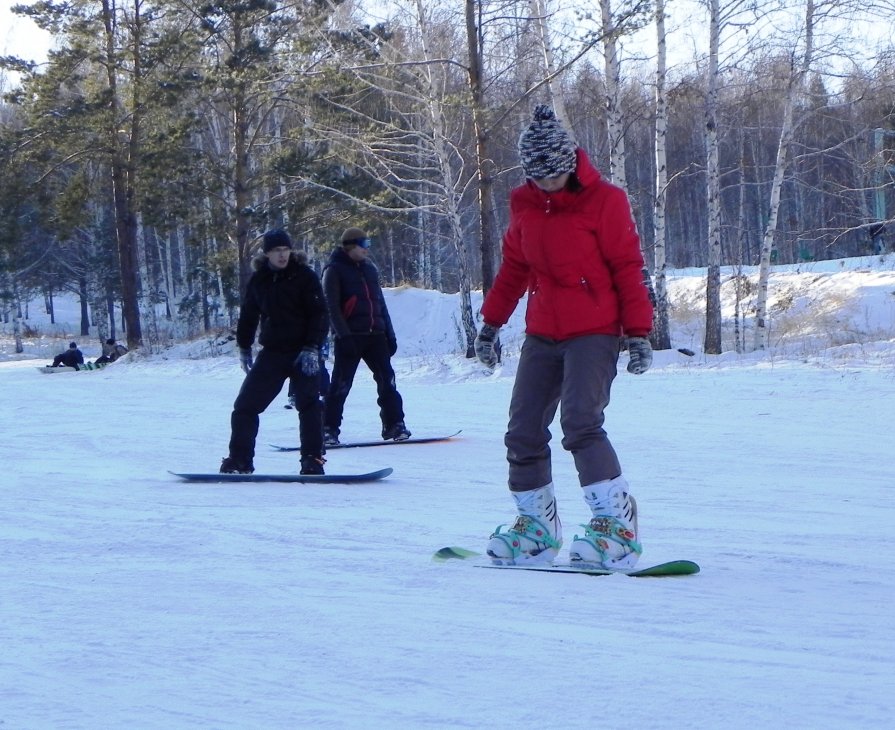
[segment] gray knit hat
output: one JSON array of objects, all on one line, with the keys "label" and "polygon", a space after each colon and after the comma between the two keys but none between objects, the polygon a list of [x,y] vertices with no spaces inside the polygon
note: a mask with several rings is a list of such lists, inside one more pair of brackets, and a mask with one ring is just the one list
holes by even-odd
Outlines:
[{"label": "gray knit hat", "polygon": [[520,159],[526,177],[536,179],[554,177],[575,171],[576,165],[576,152],[577,146],[570,134],[566,131],[549,106],[541,104],[535,107],[533,120],[520,136],[518,144]]}]

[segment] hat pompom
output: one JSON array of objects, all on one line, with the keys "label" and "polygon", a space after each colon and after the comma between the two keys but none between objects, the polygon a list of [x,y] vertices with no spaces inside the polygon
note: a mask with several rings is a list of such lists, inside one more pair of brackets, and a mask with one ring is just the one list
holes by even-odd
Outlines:
[{"label": "hat pompom", "polygon": [[539,104],[535,107],[533,115],[534,121],[540,122],[548,120],[555,120],[556,118],[554,111],[546,104]]}]

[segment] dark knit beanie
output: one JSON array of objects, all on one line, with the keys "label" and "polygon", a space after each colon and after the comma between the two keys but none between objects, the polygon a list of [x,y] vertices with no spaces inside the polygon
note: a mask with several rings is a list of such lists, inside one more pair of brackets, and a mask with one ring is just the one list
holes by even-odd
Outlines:
[{"label": "dark knit beanie", "polygon": [[343,245],[350,244],[357,244],[367,238],[366,233],[362,229],[355,227],[350,227],[344,231],[341,237],[341,242]]},{"label": "dark knit beanie", "polygon": [[535,107],[533,120],[519,138],[518,146],[521,163],[526,177],[536,179],[554,177],[575,171],[576,165],[576,152],[577,146],[570,134],[566,131],[549,106],[541,104]]},{"label": "dark knit beanie", "polygon": [[292,242],[289,236],[285,231],[277,229],[266,232],[263,236],[263,251],[266,253],[275,248],[281,247],[292,248]]}]

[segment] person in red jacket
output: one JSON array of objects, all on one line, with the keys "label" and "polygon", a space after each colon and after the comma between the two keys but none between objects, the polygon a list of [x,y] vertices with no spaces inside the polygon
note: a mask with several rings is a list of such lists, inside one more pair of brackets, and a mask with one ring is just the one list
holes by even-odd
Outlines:
[{"label": "person in red jacket", "polygon": [[561,403],[562,446],[573,456],[584,498],[593,513],[582,537],[576,535],[570,547],[570,563],[584,567],[631,568],[643,550],[637,539],[637,512],[616,454],[602,425],[624,337],[629,353],[628,372],[645,373],[653,358],[648,338],[654,313],[643,277],[644,260],[626,192],[604,180],[547,105],[537,105],[532,123],[521,134],[518,146],[526,183],[510,192],[510,224],[504,236],[501,266],[481,308],[484,324],[474,343],[477,357],[491,368],[497,363],[498,333],[527,291],[526,331],[511,399],[505,443],[509,465],[509,487],[519,516],[507,531],[499,526],[488,542],[487,552],[495,564],[552,562],[562,545],[562,529],[553,492],[549,428]]}]

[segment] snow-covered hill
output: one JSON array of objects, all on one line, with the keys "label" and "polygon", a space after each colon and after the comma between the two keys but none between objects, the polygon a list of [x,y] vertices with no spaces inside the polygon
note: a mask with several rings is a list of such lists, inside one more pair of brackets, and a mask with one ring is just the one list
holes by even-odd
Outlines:
[{"label": "snow-covered hill", "polygon": [[[656,366],[697,363],[711,365],[779,358],[845,359],[892,364],[891,346],[895,336],[895,255],[863,257],[774,268],[769,289],[770,350],[751,354],[757,268],[747,266],[738,272],[726,267],[722,272],[723,356],[703,357],[705,306],[705,271],[699,269],[671,270],[668,277],[673,348],[686,348],[696,353],[695,358],[683,358],[678,352],[657,353]],[[458,295],[405,287],[385,290],[399,339],[399,359],[406,359],[409,370],[430,373],[433,369],[465,372],[460,355],[465,350],[461,332]],[[78,337],[79,310],[75,301],[57,300],[56,324],[50,325],[40,303],[30,302],[25,354],[15,355],[11,340],[12,324],[0,324],[0,359],[50,358],[65,348],[71,339],[77,340],[89,358],[100,355],[99,339]],[[233,349],[216,334],[190,343],[174,345],[161,355],[166,359],[206,357],[229,352]],[[520,306],[501,334],[510,374],[524,333],[524,306]],[[740,342],[745,344],[743,356],[735,353],[736,311],[740,312]],[[473,309],[478,312],[482,294],[473,293]]]}]

